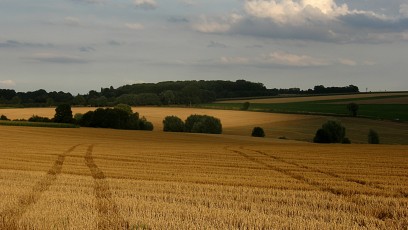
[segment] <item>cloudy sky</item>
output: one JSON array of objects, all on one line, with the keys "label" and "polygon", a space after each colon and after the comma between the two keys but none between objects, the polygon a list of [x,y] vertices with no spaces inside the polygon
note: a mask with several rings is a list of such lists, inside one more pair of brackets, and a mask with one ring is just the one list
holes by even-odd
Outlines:
[{"label": "cloudy sky", "polygon": [[408,1],[402,0],[164,0],[0,0],[0,88],[10,88],[22,91],[41,89],[85,93],[92,89],[143,82],[154,82],[174,80],[209,80],[218,79],[231,80],[244,79],[262,83],[271,88],[297,87],[305,89],[321,84],[328,86],[343,86],[351,84],[359,86],[361,90],[408,90]]}]

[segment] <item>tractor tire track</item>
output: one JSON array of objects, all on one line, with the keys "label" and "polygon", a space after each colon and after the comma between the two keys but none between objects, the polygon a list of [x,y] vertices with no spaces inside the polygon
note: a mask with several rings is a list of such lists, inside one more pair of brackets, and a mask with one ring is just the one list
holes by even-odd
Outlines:
[{"label": "tractor tire track", "polygon": [[[265,156],[274,160],[280,162],[295,166],[299,168],[305,169],[311,172],[315,172],[319,173],[335,178],[342,180],[342,181],[355,183],[361,186],[365,186],[370,188],[377,189],[384,191],[388,191],[381,186],[377,186],[366,182],[366,181],[362,180],[344,177],[339,175],[335,173],[325,171],[311,167],[294,162],[282,159],[282,158],[272,155],[266,153],[262,151],[250,149],[246,149],[242,147],[240,147],[241,149],[246,150],[252,151]],[[401,193],[395,193],[393,194],[389,194],[389,196],[396,197],[406,197],[406,195]]]},{"label": "tractor tire track", "polygon": [[[313,180],[307,178],[301,175],[291,172],[290,170],[274,166],[264,162],[241,151],[232,149],[226,147],[225,149],[240,155],[248,160],[263,166],[268,169],[279,172],[294,179],[302,182],[312,186],[316,188],[321,191],[330,193],[343,200],[348,203],[355,205],[360,208],[365,209],[365,207],[361,207],[361,205],[355,200],[351,198],[351,195],[360,194],[358,193],[346,193],[342,190],[330,187]],[[364,212],[379,220],[384,221],[384,217],[381,214],[381,212],[373,213],[369,210],[364,210]],[[388,208],[384,206],[385,210]]]},{"label": "tractor tire track", "polygon": [[253,162],[263,166],[266,168],[279,172],[294,179],[301,181],[314,187],[316,187],[323,191],[329,192],[335,195],[341,195],[342,191],[322,185],[319,183],[315,181],[309,179],[301,175],[291,172],[290,170],[274,166],[264,162],[241,151],[236,150],[227,148],[227,150],[231,151],[242,156],[247,159]]},{"label": "tractor tire track", "polygon": [[80,144],[73,146],[58,156],[52,167],[50,168],[45,176],[33,186],[32,190],[27,194],[19,198],[16,205],[12,208],[6,209],[0,213],[0,229],[9,229],[11,230],[18,229],[18,223],[21,218],[28,208],[38,202],[42,195],[45,191],[49,190],[50,186],[56,181],[58,175],[61,174],[63,164],[67,155],[75,150]]},{"label": "tractor tire track", "polygon": [[98,219],[97,224],[97,229],[105,230],[124,229],[129,229],[130,227],[128,222],[124,220],[120,213],[117,205],[112,197],[112,193],[110,189],[109,184],[103,172],[95,163],[92,155],[93,151],[94,145],[90,145],[86,152],[85,159],[85,163],[89,169],[94,180],[94,189],[97,202]]}]

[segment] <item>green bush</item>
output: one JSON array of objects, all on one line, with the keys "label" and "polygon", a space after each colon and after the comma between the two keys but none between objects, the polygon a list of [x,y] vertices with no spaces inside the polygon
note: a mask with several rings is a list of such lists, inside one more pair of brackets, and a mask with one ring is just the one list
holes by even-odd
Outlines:
[{"label": "green bush", "polygon": [[345,137],[342,142],[342,144],[351,144],[351,140],[349,138]]},{"label": "green bush", "polygon": [[154,128],[153,124],[145,119],[145,117],[141,117],[143,118],[139,119],[139,129],[142,130],[152,131]]},{"label": "green bush", "polygon": [[370,129],[368,135],[368,143],[371,144],[379,144],[380,142],[378,133],[374,130]]},{"label": "green bush", "polygon": [[343,143],[343,141],[351,141],[347,138],[346,140],[345,133],[346,135],[345,127],[343,127],[341,123],[337,121],[327,121],[326,123],[322,125],[322,128],[318,129],[315,136],[313,141],[316,143]]},{"label": "green bush", "polygon": [[252,131],[252,134],[250,134],[254,137],[265,137],[265,133],[263,129],[264,128],[258,127],[254,127]]},{"label": "green bush", "polygon": [[184,132],[185,127],[184,123],[179,117],[175,116],[167,116],[163,121],[163,131],[168,132]]},{"label": "green bush", "polygon": [[355,117],[357,116],[357,112],[359,108],[359,105],[355,103],[349,103],[348,105],[347,103],[347,108],[352,116]]},{"label": "green bush", "polygon": [[133,112],[131,106],[130,106],[126,104],[118,104],[113,108],[118,109],[128,112],[130,114],[134,113]]},{"label": "green bush", "polygon": [[75,119],[76,123],[79,123],[83,116],[83,114],[81,113],[76,113],[74,116],[74,121]]},{"label": "green bush", "polygon": [[245,111],[249,109],[250,105],[250,102],[244,102],[242,108],[241,109]]},{"label": "green bush", "polygon": [[1,115],[0,118],[0,120],[7,121],[11,120],[7,118],[8,117],[4,115]]},{"label": "green bush", "polygon": [[51,122],[51,119],[47,118],[48,117],[43,117],[35,115],[34,115],[27,120],[30,122]]},{"label": "green bush", "polygon": [[217,118],[211,116],[203,115],[191,115],[186,119],[185,124],[185,128],[186,132],[197,133],[221,134],[222,132],[222,126],[221,121]]}]

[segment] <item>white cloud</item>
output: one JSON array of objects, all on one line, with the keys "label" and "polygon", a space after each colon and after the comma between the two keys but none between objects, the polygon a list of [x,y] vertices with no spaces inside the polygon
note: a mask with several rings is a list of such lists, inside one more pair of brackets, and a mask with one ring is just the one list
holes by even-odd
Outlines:
[{"label": "white cloud", "polygon": [[407,17],[408,17],[408,5],[406,2],[405,4],[401,4],[400,6],[400,10],[399,11],[402,16]]},{"label": "white cloud", "polygon": [[125,27],[132,30],[140,30],[144,29],[144,25],[143,25],[139,23],[127,23],[126,22]]},{"label": "white cloud", "polygon": [[134,0],[134,5],[138,8],[144,9],[147,10],[152,10],[157,8],[158,6],[157,2],[154,0]]},{"label": "white cloud", "polygon": [[79,18],[73,17],[65,17],[64,19],[64,23],[65,25],[74,26],[82,26],[81,20]]},{"label": "white cloud", "polygon": [[197,23],[193,24],[193,29],[194,29],[200,32],[209,33],[213,33],[226,32],[230,30],[232,25],[240,21],[243,17],[238,14],[234,13],[232,14],[231,14],[226,17],[214,18],[210,18],[203,15],[200,17],[200,21]]},{"label": "white cloud", "polygon": [[239,14],[235,13],[221,17],[212,17],[201,16],[201,20],[193,25],[194,30],[206,33],[221,33],[238,34],[277,39],[309,40],[325,42],[347,43],[390,42],[403,39],[402,33],[408,30],[408,18],[404,18],[402,15],[408,13],[407,4],[401,4],[400,16],[389,16],[369,11],[354,9],[349,9],[348,4],[338,4],[333,0],[245,0],[243,11]]},{"label": "white cloud", "polygon": [[248,64],[250,62],[249,58],[241,57],[221,57],[221,59],[220,60],[222,64]]},{"label": "white cloud", "polygon": [[36,53],[31,56],[25,58],[25,59],[30,60],[42,62],[58,63],[63,64],[75,64],[88,63],[88,61],[80,57],[62,54],[52,53]]},{"label": "white cloud", "polygon": [[198,23],[193,24],[193,28],[199,32],[210,33],[227,32],[231,27],[230,23],[228,21],[216,19],[209,18],[205,16],[201,16],[200,18],[200,22]]},{"label": "white cloud", "polygon": [[351,66],[357,66],[357,62],[353,60],[344,58],[340,58],[338,61],[339,63],[344,65]]},{"label": "white cloud", "polygon": [[190,6],[195,5],[198,3],[194,0],[180,0],[180,2],[184,4]]},{"label": "white cloud", "polygon": [[16,85],[16,83],[12,80],[0,80],[0,86],[5,87],[11,87]]},{"label": "white cloud", "polygon": [[257,18],[266,18],[280,24],[290,24],[297,25],[305,23],[309,20],[325,20],[332,19],[340,15],[345,15],[348,11],[347,5],[337,6],[333,0],[307,0],[295,1],[291,0],[281,1],[270,0],[272,1],[262,0],[247,0],[245,3],[245,10],[248,15]]},{"label": "white cloud", "polygon": [[331,64],[327,61],[323,59],[312,57],[313,56],[303,55],[293,54],[285,52],[277,51],[279,52],[274,52],[264,56],[264,60],[265,62],[279,65],[288,66],[298,67],[319,66],[326,66]]}]

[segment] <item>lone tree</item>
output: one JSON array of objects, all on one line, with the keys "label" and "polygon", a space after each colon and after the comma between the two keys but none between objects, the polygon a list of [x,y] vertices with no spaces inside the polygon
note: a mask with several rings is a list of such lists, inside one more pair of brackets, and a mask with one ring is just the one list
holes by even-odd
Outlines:
[{"label": "lone tree", "polygon": [[56,111],[53,121],[59,123],[73,123],[73,116],[71,108],[72,107],[68,104],[62,104],[58,106],[57,107],[55,110]]},{"label": "lone tree", "polygon": [[357,112],[359,108],[359,105],[355,103],[349,103],[348,105],[347,103],[347,108],[350,113],[353,117],[356,117],[357,116]]},{"label": "lone tree", "polygon": [[241,109],[245,111],[249,109],[250,105],[250,102],[244,102],[242,108]]},{"label": "lone tree", "polygon": [[350,142],[350,140],[344,136],[346,132],[345,129],[340,122],[336,121],[327,121],[326,123],[322,125],[322,128],[318,129],[315,136],[313,141],[316,143],[346,143]]},{"label": "lone tree", "polygon": [[368,135],[368,143],[371,144],[379,144],[380,142],[378,133],[374,130],[370,129]]},{"label": "lone tree", "polygon": [[265,137],[265,133],[263,129],[264,128],[258,127],[254,127],[252,131],[252,134],[250,134],[254,137]]}]

